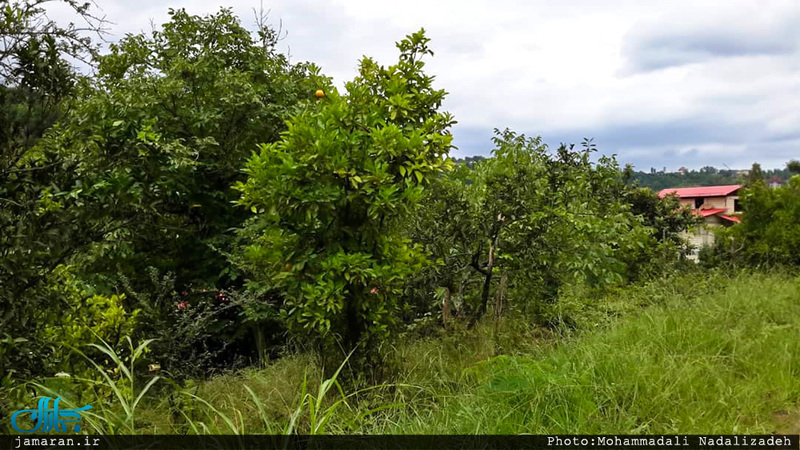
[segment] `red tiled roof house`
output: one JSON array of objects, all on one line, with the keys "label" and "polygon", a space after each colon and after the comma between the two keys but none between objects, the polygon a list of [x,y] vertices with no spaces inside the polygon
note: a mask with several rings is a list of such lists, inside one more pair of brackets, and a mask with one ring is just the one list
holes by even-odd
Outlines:
[{"label": "red tiled roof house", "polygon": [[[708,227],[721,226],[728,226],[741,222],[737,214],[740,210],[738,192],[743,186],[739,185],[726,185],[722,186],[712,186],[681,188],[669,188],[659,191],[659,197],[665,197],[670,194],[678,197],[682,206],[690,207],[698,215],[703,217],[706,227],[700,227],[692,234],[686,235],[690,243],[697,249],[705,245],[713,244],[714,234]],[[696,260],[697,250],[689,257]]]}]

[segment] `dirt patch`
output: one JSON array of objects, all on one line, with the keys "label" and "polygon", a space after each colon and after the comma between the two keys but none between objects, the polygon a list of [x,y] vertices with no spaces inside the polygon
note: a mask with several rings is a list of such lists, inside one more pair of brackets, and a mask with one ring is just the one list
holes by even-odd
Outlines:
[{"label": "dirt patch", "polygon": [[771,413],[771,420],[775,427],[775,433],[780,434],[800,434],[800,412],[797,411],[791,412],[783,410],[779,410]]}]

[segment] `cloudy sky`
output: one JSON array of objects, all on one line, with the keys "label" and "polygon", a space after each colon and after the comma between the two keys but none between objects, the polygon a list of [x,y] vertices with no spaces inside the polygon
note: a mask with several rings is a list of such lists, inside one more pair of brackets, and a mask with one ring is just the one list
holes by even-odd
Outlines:
[{"label": "cloudy sky", "polygon": [[[715,166],[745,169],[757,160],[766,168],[781,167],[789,159],[800,158],[800,1],[796,0],[569,0],[486,1],[474,0],[324,0],[264,1],[272,22],[288,32],[280,47],[291,55],[293,61],[314,61],[340,85],[354,76],[361,55],[368,55],[387,65],[396,59],[395,41],[424,26],[436,54],[426,68],[437,77],[437,85],[450,92],[444,107],[454,114],[459,123],[453,130],[458,156],[490,153],[492,129],[508,127],[530,135],[540,135],[552,146],[593,136],[602,153],[617,154],[620,161],[633,163],[637,169]],[[126,33],[148,31],[152,21],[158,24],[167,19],[167,8],[185,8],[192,14],[207,14],[224,6],[233,8],[247,27],[253,24],[253,8],[259,6],[259,0],[217,0],[198,2],[178,0],[95,0],[112,23],[110,39],[118,39]]]}]

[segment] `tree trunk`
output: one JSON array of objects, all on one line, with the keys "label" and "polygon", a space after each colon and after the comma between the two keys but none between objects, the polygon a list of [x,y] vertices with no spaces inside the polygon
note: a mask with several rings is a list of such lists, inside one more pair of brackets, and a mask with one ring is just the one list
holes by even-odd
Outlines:
[{"label": "tree trunk", "polygon": [[480,319],[486,312],[489,298],[492,278],[495,255],[499,234],[498,231],[495,235],[489,251],[488,260],[481,298],[481,303],[476,315],[476,320]]},{"label": "tree trunk", "polygon": [[442,304],[442,322],[444,327],[447,328],[450,312],[450,307],[451,291],[450,287],[445,287],[444,297]]},{"label": "tree trunk", "polygon": [[500,320],[503,310],[503,305],[504,295],[507,283],[507,273],[508,272],[504,271],[501,277],[495,300],[495,306],[494,310],[495,316],[495,334],[499,329]]},{"label": "tree trunk", "polygon": [[266,352],[266,344],[264,334],[262,328],[257,324],[255,328],[255,342],[258,355],[259,365],[261,368],[265,367],[267,363]]},{"label": "tree trunk", "polygon": [[464,291],[468,278],[463,276],[459,283],[458,290],[458,303],[455,307],[455,315],[460,316],[462,315],[464,307]]}]

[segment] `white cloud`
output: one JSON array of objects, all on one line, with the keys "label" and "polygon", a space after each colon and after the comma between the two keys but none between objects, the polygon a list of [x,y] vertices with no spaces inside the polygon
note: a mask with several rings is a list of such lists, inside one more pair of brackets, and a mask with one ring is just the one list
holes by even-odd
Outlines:
[{"label": "white cloud", "polygon": [[[296,60],[314,61],[341,85],[355,75],[358,60],[366,54],[388,65],[396,59],[395,41],[425,26],[436,54],[427,67],[437,78],[437,85],[451,92],[445,104],[459,122],[454,131],[460,155],[489,152],[491,128],[507,126],[528,134],[541,134],[547,142],[577,141],[594,135],[601,151],[618,154],[621,161],[633,161],[645,168],[662,165],[695,167],[710,164],[744,167],[759,159],[767,167],[778,167],[796,152],[800,127],[800,4],[794,0],[654,0],[492,1],[423,0],[394,1],[354,0],[306,0],[265,3],[276,26],[280,19],[288,35],[280,44]],[[116,36],[150,29],[150,18],[159,24],[167,19],[167,7],[184,7],[193,14],[214,13],[220,6],[233,7],[246,26],[252,24],[252,1],[237,0],[207,3],[105,0],[99,4],[115,25],[112,30]]]}]

